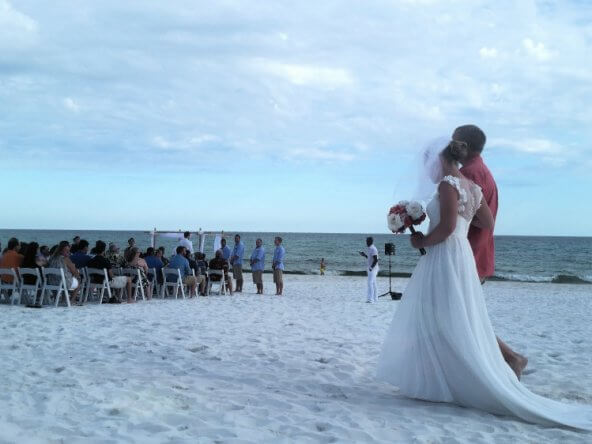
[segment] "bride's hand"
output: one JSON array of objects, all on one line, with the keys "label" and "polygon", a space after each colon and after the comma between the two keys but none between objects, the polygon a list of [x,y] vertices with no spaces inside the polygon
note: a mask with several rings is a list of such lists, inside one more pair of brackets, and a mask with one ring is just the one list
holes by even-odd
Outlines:
[{"label": "bride's hand", "polygon": [[416,232],[416,233],[410,236],[410,241],[412,246],[417,249],[424,247],[423,242],[424,236],[422,232]]}]

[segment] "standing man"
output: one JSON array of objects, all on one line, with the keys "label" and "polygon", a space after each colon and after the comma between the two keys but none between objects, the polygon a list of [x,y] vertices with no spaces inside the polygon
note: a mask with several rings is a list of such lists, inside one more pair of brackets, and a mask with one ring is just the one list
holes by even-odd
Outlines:
[{"label": "standing man", "polygon": [[227,245],[226,239],[222,237],[221,242],[221,246],[222,256],[225,261],[229,262],[231,254],[231,250]]},{"label": "standing man", "polygon": [[[465,125],[457,127],[451,139],[467,143],[468,149],[468,155],[460,171],[466,177],[481,187],[484,199],[487,203],[495,220],[498,208],[498,191],[496,183],[489,169],[485,164],[481,156],[486,140],[484,132],[478,127],[474,125]],[[495,262],[495,251],[493,231],[481,228],[473,223],[469,228],[468,239],[473,251],[477,267],[478,274],[483,284],[487,278],[494,274]],[[514,351],[498,337],[497,340],[504,359],[516,374],[519,379],[528,362],[527,358]]]},{"label": "standing man", "polygon": [[372,237],[367,237],[366,241],[367,249],[367,253],[359,252],[360,255],[367,258],[367,262],[368,266],[367,271],[368,280],[367,285],[367,303],[372,303],[377,302],[377,291],[376,280],[377,274],[379,270],[378,263],[378,249],[374,246]]},{"label": "standing man", "polygon": [[244,254],[244,245],[241,241],[240,235],[236,234],[234,238],[235,245],[232,251],[230,259],[230,263],[232,266],[233,276],[236,281],[236,292],[238,293],[242,292],[243,282],[242,266]]},{"label": "standing man", "polygon": [[265,250],[262,245],[262,241],[259,237],[256,241],[256,247],[252,254],[250,258],[250,262],[252,273],[253,281],[256,285],[257,290],[257,294],[263,294],[263,281],[262,276],[264,268],[265,258]]},{"label": "standing man", "polygon": [[276,295],[282,295],[283,291],[283,277],[285,250],[282,244],[282,238],[278,236],[274,240],[275,247],[272,265],[273,273],[273,280],[276,285]]},{"label": "standing man", "polygon": [[184,232],[184,237],[179,242],[179,246],[183,246],[193,257],[194,252],[193,247],[193,245],[190,239],[190,233],[191,232],[188,231]]}]

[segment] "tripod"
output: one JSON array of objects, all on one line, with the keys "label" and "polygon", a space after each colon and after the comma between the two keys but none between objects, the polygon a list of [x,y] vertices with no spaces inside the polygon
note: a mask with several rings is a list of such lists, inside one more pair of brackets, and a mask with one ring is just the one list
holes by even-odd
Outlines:
[{"label": "tripod", "polygon": [[402,293],[398,292],[393,292],[392,289],[392,284],[391,263],[391,258],[392,254],[388,254],[389,260],[389,291],[384,293],[380,295],[377,297],[381,297],[389,295],[391,296],[392,300],[400,300],[402,296]]}]

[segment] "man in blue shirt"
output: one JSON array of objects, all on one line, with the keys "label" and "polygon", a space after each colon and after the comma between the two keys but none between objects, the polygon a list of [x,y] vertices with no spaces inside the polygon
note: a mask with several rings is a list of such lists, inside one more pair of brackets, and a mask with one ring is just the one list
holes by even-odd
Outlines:
[{"label": "man in blue shirt", "polygon": [[70,255],[70,260],[73,262],[77,269],[85,268],[87,264],[91,257],[88,253],[89,242],[83,239],[78,242],[78,248],[76,252]]},{"label": "man in blue shirt", "polygon": [[250,262],[252,273],[253,279],[253,283],[255,283],[257,288],[257,294],[263,294],[263,283],[262,276],[264,268],[265,258],[265,250],[262,245],[262,241],[259,237],[256,241],[256,247],[252,254],[250,258]]},{"label": "man in blue shirt", "polygon": [[[179,269],[181,272],[181,276],[183,280],[183,285],[187,286],[189,290],[189,295],[194,295],[197,284],[197,280],[192,274],[189,262],[185,256],[186,249],[182,246],[178,246],[176,249],[176,254],[170,258],[167,268]],[[166,277],[168,282],[174,281],[170,275]]]},{"label": "man in blue shirt", "polygon": [[154,247],[149,247],[144,258],[147,264],[149,269],[154,269],[156,274],[155,278],[158,283],[162,284],[162,280],[161,271],[164,265],[161,259],[156,256]]},{"label": "man in blue shirt", "polygon": [[236,281],[236,292],[242,292],[243,281],[242,266],[244,254],[244,245],[241,241],[240,235],[236,234],[234,240],[235,244],[230,257],[230,263],[232,266],[233,276]]},{"label": "man in blue shirt", "polygon": [[278,236],[274,241],[275,247],[272,265],[273,273],[273,280],[276,285],[276,295],[282,295],[283,289],[283,277],[285,250],[282,245],[282,238]]},{"label": "man in blue shirt", "polygon": [[227,246],[227,243],[225,238],[222,238],[221,241],[221,246],[222,256],[224,260],[228,262],[231,256],[231,251],[230,247]]}]

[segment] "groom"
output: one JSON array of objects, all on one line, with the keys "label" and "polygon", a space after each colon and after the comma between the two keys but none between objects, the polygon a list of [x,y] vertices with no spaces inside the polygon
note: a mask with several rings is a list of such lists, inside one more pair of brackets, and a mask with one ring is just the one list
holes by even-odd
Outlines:
[{"label": "groom", "polygon": [[[484,163],[481,155],[486,141],[486,137],[482,130],[474,125],[464,125],[456,128],[452,136],[453,140],[466,142],[469,154],[460,171],[466,177],[471,180],[482,188],[483,196],[489,207],[495,220],[498,208],[498,192],[496,183],[489,169]],[[468,235],[468,239],[474,253],[478,274],[483,285],[486,279],[494,274],[495,256],[493,230],[485,230],[471,224]],[[498,337],[497,340],[504,359],[520,379],[522,373],[528,362],[527,358],[514,351]]]}]

